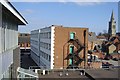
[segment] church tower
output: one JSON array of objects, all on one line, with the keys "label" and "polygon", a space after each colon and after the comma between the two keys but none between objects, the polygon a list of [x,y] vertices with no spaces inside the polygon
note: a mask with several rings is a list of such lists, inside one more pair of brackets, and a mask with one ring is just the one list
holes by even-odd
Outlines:
[{"label": "church tower", "polygon": [[108,33],[110,36],[115,36],[116,34],[116,22],[114,18],[114,14],[112,10],[111,18],[109,22],[109,26]]}]

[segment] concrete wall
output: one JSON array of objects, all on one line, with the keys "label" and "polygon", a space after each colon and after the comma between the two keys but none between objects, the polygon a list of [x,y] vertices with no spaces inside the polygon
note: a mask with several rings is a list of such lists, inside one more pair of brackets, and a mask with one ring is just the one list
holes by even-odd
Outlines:
[{"label": "concrete wall", "polygon": [[[2,73],[2,67],[1,69],[2,65],[2,60],[1,47],[1,39],[0,41],[0,74],[3,74]],[[0,39],[1,37],[1,33],[2,21],[2,14],[0,14]],[[0,13],[2,13],[2,6],[0,2]],[[1,80],[2,76],[3,75],[0,75],[0,80]]]},{"label": "concrete wall", "polygon": [[31,31],[30,38],[31,52],[31,58],[35,61],[38,66],[39,64],[39,60],[40,56],[39,51],[39,30],[33,30],[35,31]]},{"label": "concrete wall", "polygon": [[50,57],[51,53],[51,33],[50,35],[51,31],[51,28],[50,27],[48,28],[43,28],[39,30],[35,30],[31,31],[31,39],[30,37],[31,45],[31,56],[34,61],[35,61],[38,66],[43,66],[45,68],[50,68],[50,63],[49,58],[52,58]]},{"label": "concrete wall", "polygon": [[5,77],[5,78],[9,78],[10,76],[9,71],[11,70],[9,70],[11,66],[12,63],[13,65],[13,50],[17,47],[18,43],[18,33],[17,29],[18,31],[18,26],[16,21],[15,20],[14,18],[13,20],[13,16],[9,14],[10,13],[3,11],[6,9],[2,7],[2,8],[0,6],[0,11],[2,10],[2,12],[1,11],[0,13],[2,13],[2,17],[1,15],[0,18],[0,69],[3,69],[1,70],[0,71],[0,76],[1,76],[0,78]]},{"label": "concrete wall", "polygon": [[48,28],[44,28],[40,29],[40,45],[39,43],[40,47],[40,66],[44,66],[49,69],[50,67],[51,69],[51,60],[50,62],[51,56],[51,27],[46,27]]},{"label": "concrete wall", "polygon": [[14,49],[13,52],[13,64],[12,68],[13,66],[12,73],[12,78],[17,78],[18,73],[17,72],[17,68],[20,67],[20,47],[18,47]]}]

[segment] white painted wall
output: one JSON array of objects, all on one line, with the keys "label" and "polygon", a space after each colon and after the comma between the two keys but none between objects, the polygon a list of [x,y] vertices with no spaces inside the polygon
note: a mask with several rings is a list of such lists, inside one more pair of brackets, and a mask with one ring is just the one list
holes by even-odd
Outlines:
[{"label": "white painted wall", "polygon": [[55,31],[55,27],[51,27],[51,68],[52,70],[54,66],[53,64],[54,62],[53,63],[54,59],[54,46],[55,34],[54,35]]}]

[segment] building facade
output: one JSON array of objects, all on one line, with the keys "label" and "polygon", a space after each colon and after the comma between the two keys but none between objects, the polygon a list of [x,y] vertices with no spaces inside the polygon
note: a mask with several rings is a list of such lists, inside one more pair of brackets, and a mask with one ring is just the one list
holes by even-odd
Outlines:
[{"label": "building facade", "polygon": [[39,40],[40,30],[33,30],[35,31],[31,31],[30,37],[31,51],[31,58],[35,61],[37,65],[41,65],[40,64],[39,62],[41,62],[38,60],[40,60],[39,47],[40,49],[39,44]]},{"label": "building facade", "polygon": [[19,33],[18,36],[18,44],[20,47],[20,51],[23,52],[30,52],[30,34],[28,33]]},{"label": "building facade", "polygon": [[44,28],[37,30],[31,31],[31,56],[36,63],[43,68],[52,69],[59,68],[63,69],[63,68],[80,67],[85,67],[87,64],[87,54],[88,46],[87,48],[88,40],[88,29],[86,28],[76,28],[66,27],[54,25],[52,25],[52,26]]},{"label": "building facade", "polygon": [[0,3],[0,79],[7,78],[9,79],[16,78],[17,74],[17,71],[16,70],[19,65],[20,67],[20,57],[19,55],[20,51],[19,53],[18,38],[18,25],[24,25],[28,23],[25,20],[20,14],[12,5],[11,3],[6,1],[7,0],[2,0]]}]

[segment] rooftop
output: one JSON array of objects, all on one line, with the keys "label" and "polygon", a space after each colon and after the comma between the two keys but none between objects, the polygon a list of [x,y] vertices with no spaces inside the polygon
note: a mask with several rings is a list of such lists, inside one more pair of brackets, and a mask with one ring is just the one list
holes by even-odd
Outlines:
[{"label": "rooftop", "polygon": [[85,70],[85,72],[93,78],[95,79],[98,78],[108,78],[117,79],[118,80],[119,77],[120,79],[119,73],[119,69],[96,69],[98,70],[94,69],[89,69],[91,70]]},{"label": "rooftop", "polygon": [[79,78],[83,79],[87,79],[89,78],[82,73],[82,75],[80,70],[53,70],[51,71],[47,74],[43,75],[39,74],[39,78],[78,78],[81,79]]},{"label": "rooftop", "polygon": [[19,20],[19,24],[22,25],[24,25],[29,24],[27,22],[23,17],[14,7],[8,0],[1,0],[1,2],[0,2],[2,5],[4,7],[12,14]]}]

